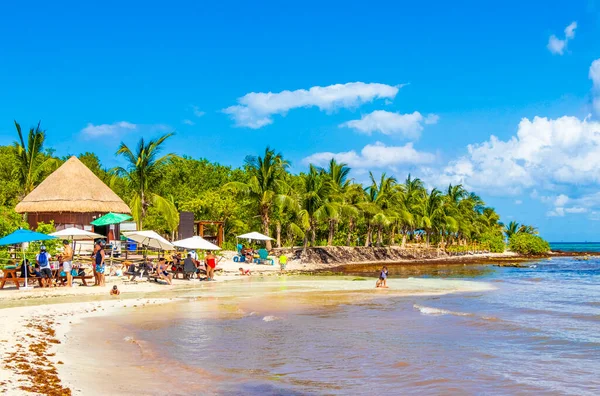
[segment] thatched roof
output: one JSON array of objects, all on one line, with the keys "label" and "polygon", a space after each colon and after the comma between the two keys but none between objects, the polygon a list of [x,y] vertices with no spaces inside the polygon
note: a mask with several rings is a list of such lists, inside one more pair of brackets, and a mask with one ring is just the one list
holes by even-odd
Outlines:
[{"label": "thatched roof", "polygon": [[105,184],[77,158],[73,156],[54,172],[50,175],[18,204],[14,210],[19,213],[54,212],[101,213],[113,212],[131,214],[130,208]]}]

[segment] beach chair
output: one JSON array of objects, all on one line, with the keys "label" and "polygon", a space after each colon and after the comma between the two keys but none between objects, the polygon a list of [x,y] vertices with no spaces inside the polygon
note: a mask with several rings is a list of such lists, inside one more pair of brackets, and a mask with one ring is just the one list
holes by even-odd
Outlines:
[{"label": "beach chair", "polygon": [[263,264],[274,265],[274,261],[273,259],[269,257],[268,252],[266,249],[263,248],[258,250],[258,255],[260,256],[253,261],[258,264]]},{"label": "beach chair", "polygon": [[236,262],[245,262],[246,258],[245,257],[242,253],[243,245],[241,244],[237,244],[237,255],[233,257],[233,261]]}]

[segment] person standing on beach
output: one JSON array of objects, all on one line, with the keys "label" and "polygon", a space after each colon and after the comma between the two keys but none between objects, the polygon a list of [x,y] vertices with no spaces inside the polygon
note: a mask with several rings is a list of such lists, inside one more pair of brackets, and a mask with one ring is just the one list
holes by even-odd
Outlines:
[{"label": "person standing on beach", "polygon": [[205,259],[207,268],[207,280],[214,280],[214,272],[216,265],[216,256],[211,252],[213,251],[208,251],[208,252]]},{"label": "person standing on beach", "polygon": [[73,250],[69,241],[67,240],[63,240],[63,251],[62,255],[63,265],[63,271],[65,272],[67,280],[67,287],[72,287],[73,276],[71,272],[73,268],[72,266],[73,254]]},{"label": "person standing on beach", "polygon": [[47,253],[45,246],[42,245],[40,248],[40,253],[36,257],[36,263],[40,266],[41,281],[42,287],[50,287],[52,283],[52,271],[50,265],[50,261],[51,257],[49,253]]},{"label": "person standing on beach", "polygon": [[97,277],[97,282],[99,286],[105,286],[105,281],[104,277],[105,269],[105,254],[104,250],[100,241],[96,242],[95,266],[94,266]]}]

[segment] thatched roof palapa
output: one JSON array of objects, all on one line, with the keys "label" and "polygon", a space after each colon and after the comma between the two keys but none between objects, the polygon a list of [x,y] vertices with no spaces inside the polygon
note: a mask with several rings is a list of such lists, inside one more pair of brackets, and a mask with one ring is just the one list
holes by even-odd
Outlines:
[{"label": "thatched roof palapa", "polygon": [[130,208],[119,197],[76,157],[72,156],[60,167],[50,175],[16,206],[15,211],[19,213],[60,212],[91,213],[102,213],[113,212],[131,214]]}]

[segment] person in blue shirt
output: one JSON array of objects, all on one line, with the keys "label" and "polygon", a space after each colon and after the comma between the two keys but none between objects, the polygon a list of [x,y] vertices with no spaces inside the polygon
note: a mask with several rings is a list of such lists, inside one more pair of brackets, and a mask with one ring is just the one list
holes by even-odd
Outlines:
[{"label": "person in blue shirt", "polygon": [[40,266],[41,281],[42,287],[50,287],[52,284],[52,272],[50,264],[51,255],[47,252],[45,246],[42,245],[40,248],[40,253],[36,257],[36,263]]}]

